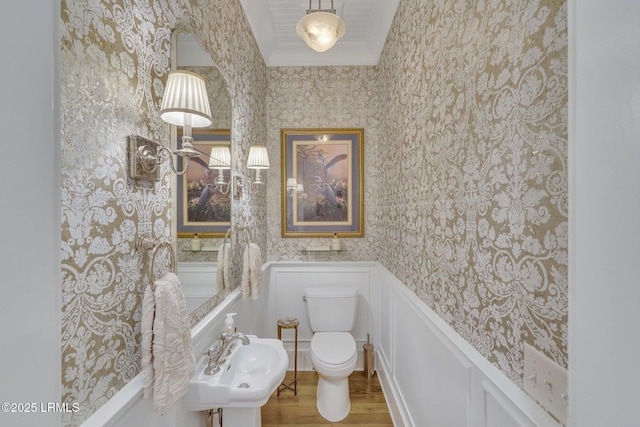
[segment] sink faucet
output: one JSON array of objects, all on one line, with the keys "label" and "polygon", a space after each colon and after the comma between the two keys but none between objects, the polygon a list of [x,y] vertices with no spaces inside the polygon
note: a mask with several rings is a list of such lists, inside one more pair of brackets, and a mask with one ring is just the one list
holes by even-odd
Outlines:
[{"label": "sink faucet", "polygon": [[250,344],[249,338],[245,335],[241,333],[227,333],[221,335],[215,346],[208,349],[204,354],[210,358],[204,372],[207,375],[214,375],[220,371],[220,367],[226,360],[226,358],[236,340],[240,340],[243,346]]}]

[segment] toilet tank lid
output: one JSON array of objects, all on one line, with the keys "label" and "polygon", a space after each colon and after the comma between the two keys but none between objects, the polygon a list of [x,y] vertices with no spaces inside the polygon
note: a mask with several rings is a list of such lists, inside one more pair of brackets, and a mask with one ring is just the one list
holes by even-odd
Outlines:
[{"label": "toilet tank lid", "polygon": [[352,298],[357,296],[357,288],[353,287],[314,287],[312,288],[305,288],[305,293],[306,297],[311,298]]}]

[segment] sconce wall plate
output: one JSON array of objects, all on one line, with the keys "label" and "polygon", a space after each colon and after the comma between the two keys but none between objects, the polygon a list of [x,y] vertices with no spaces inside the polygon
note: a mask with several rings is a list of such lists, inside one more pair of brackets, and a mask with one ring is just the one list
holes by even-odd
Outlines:
[{"label": "sconce wall plate", "polygon": [[153,181],[160,181],[160,169],[155,163],[159,153],[160,143],[135,135],[129,135],[129,142],[130,176],[134,179],[141,179]]}]

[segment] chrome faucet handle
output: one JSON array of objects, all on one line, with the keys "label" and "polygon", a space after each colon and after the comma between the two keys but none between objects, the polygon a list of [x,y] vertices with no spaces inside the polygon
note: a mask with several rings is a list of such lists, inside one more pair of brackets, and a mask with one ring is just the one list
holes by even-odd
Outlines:
[{"label": "chrome faucet handle", "polygon": [[207,366],[204,371],[205,375],[213,375],[217,373],[220,369],[218,359],[219,359],[222,347],[220,346],[220,342],[214,347],[209,348],[204,354],[204,355],[209,357]]}]

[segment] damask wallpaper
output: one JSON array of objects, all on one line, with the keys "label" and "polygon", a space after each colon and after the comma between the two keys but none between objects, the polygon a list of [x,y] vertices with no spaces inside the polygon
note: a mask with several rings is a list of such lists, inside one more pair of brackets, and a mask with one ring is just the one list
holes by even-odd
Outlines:
[{"label": "damask wallpaper", "polygon": [[[365,128],[365,238],[343,240],[347,260],[379,260],[515,383],[521,384],[523,342],[530,342],[565,367],[567,363],[567,55],[566,2],[561,0],[497,1],[401,0],[378,67],[285,67],[266,69],[238,0],[105,0],[93,2],[62,0],[62,25],[62,318],[63,402],[80,403],[81,413],[65,415],[64,425],[78,425],[139,372],[140,305],[148,260],[134,251],[134,240],[140,233],[170,239],[169,174],[165,166],[159,184],[135,183],[128,178],[126,135],[136,134],[169,144],[169,128],[156,115],[169,66],[170,32],[175,27],[189,29],[212,56],[228,82],[232,105],[233,167],[237,173],[249,175],[244,165],[250,145],[267,142],[271,163],[264,192],[244,192],[233,204],[232,221],[252,228],[252,238],[264,248],[266,260],[304,259],[299,248],[324,242],[319,239],[284,239],[280,237],[280,129],[302,127]],[[194,314],[194,322],[218,302],[218,298]]]},{"label": "damask wallpaper", "polygon": [[[379,260],[470,343],[517,384],[522,385],[523,343],[528,341],[563,366],[567,366],[567,22],[565,1],[429,1],[401,0],[378,67],[285,67],[269,69],[267,111],[269,152],[280,152],[280,128],[364,127],[365,133],[365,238],[343,240],[347,254],[315,256],[319,260]],[[280,238],[280,158],[268,174],[279,184],[268,187],[269,260],[307,259],[299,249],[328,242],[318,239]]]},{"label": "damask wallpaper", "polygon": [[[170,63],[170,33],[175,28],[183,28],[191,32],[211,55],[225,77],[234,76],[230,86],[234,153],[232,161],[234,168],[242,167],[250,142],[265,140],[266,69],[238,0],[109,0],[95,1],[61,0],[62,204],[62,355],[63,403],[79,403],[80,413],[64,414],[63,425],[77,426],[109,399],[140,371],[140,308],[143,291],[147,283],[147,256],[136,253],[134,245],[137,236],[144,233],[160,239],[170,239],[170,196],[168,167],[163,168],[161,181],[157,183],[134,182],[128,177],[127,135],[137,134],[169,145],[169,126],[160,120],[157,113]],[[232,219],[237,223],[261,224],[265,221],[264,198],[243,195],[233,206]],[[266,234],[258,232],[255,240],[265,248]],[[202,310],[209,309],[228,293],[228,289]],[[205,313],[200,309],[193,317],[194,322]],[[234,282],[237,287],[238,271],[233,271]]]},{"label": "damask wallpaper", "polygon": [[[379,237],[376,231],[377,203],[379,196],[378,185],[380,165],[377,160],[380,138],[378,129],[379,107],[377,88],[377,73],[375,67],[270,67],[268,71],[267,121],[268,125],[268,152],[277,154],[270,157],[271,169],[267,172],[271,183],[267,188],[269,248],[269,260],[275,261],[286,260],[372,260],[378,248]],[[281,128],[364,128],[364,216],[364,238],[341,238],[342,245],[347,252],[336,254],[303,255],[300,250],[309,246],[329,245],[331,239],[281,238],[281,149],[280,132]]]},{"label": "damask wallpaper", "polygon": [[468,341],[518,385],[522,384],[524,342],[529,342],[563,366],[567,367],[567,230],[567,121],[567,2],[554,0],[504,1],[427,1],[401,0],[379,64],[379,101],[385,110],[380,116],[380,152],[385,152],[379,177],[382,184],[377,216],[382,247],[378,259]]}]

